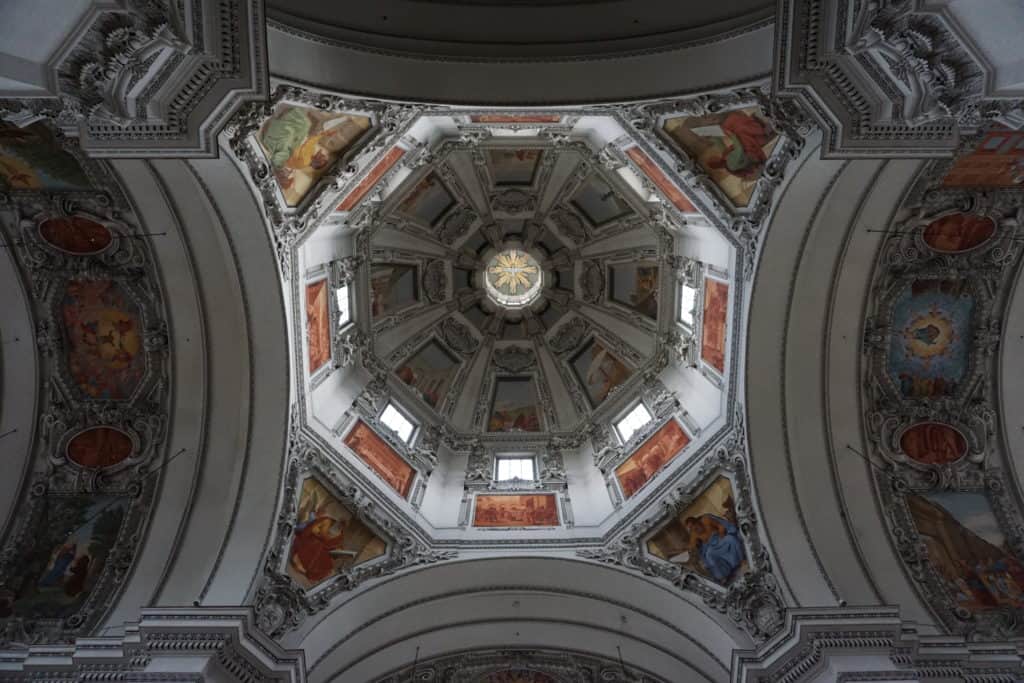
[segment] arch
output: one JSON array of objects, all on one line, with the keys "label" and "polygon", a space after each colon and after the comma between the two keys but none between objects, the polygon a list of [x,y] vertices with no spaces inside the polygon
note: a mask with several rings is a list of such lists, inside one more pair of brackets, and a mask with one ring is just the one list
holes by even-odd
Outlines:
[{"label": "arch", "polygon": [[305,650],[312,681],[374,680],[399,666],[412,663],[418,646],[422,660],[459,650],[522,647],[550,648],[607,656],[621,646],[624,658],[668,680],[727,681],[730,653],[750,640],[723,615],[693,600],[695,596],[618,569],[564,557],[532,557],[475,558],[435,565],[372,584],[333,604],[330,610],[307,619],[297,630],[283,637],[284,645]]},{"label": "arch", "polygon": [[816,151],[805,160],[779,199],[762,250],[750,306],[746,385],[752,469],[763,520],[783,577],[797,605],[901,604],[904,616],[927,625],[933,622],[902,570],[874,496],[862,427],[860,357],[865,308],[881,236],[877,231],[889,225],[921,167],[919,161],[822,160]]}]

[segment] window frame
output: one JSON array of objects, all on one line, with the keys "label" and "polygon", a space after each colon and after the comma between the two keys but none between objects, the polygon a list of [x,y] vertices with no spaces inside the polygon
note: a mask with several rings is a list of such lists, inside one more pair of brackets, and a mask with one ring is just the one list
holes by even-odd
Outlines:
[{"label": "window frame", "polygon": [[[494,481],[499,483],[520,481],[521,482],[536,482],[538,473],[537,464],[537,456],[534,454],[512,453],[498,454],[494,456],[494,466],[492,474]],[[499,474],[501,461],[514,461],[530,461],[530,465],[532,472],[532,478],[526,479],[518,477],[512,477],[505,479],[500,478]]]},{"label": "window frame", "polygon": [[[352,314],[353,307],[351,282],[336,282],[334,288],[334,304],[337,319],[336,328],[337,332],[342,332],[354,322]],[[340,294],[342,290],[345,290],[344,298],[346,302],[345,312],[348,313],[343,321],[342,315],[343,312],[340,301],[341,297]]]},{"label": "window frame", "polygon": [[[643,430],[646,426],[655,422],[655,416],[642,399],[632,404],[626,409],[621,412],[612,422],[613,429],[622,444],[629,443],[632,438]],[[633,430],[628,437],[624,436],[623,431],[620,427],[620,424],[628,419],[638,408],[642,408],[649,418]]]},{"label": "window frame", "polygon": [[[377,420],[381,426],[385,428],[393,435],[398,438],[399,442],[408,447],[412,445],[418,435],[420,424],[407,409],[406,409],[393,398],[389,398],[380,412],[377,416]],[[408,438],[404,439],[399,431],[395,430],[392,426],[385,421],[384,415],[391,407],[397,415],[407,421],[411,427]]]},{"label": "window frame", "polygon": [[[695,287],[691,286],[688,282],[684,281],[679,284],[678,291],[678,304],[676,308],[676,320],[687,331],[692,332],[696,329],[698,320],[698,307],[701,300],[701,293],[702,287],[700,283]],[[684,313],[683,309],[684,301],[684,293],[687,288],[693,291],[693,302],[688,311]],[[689,315],[689,320],[684,320],[684,315]]]}]

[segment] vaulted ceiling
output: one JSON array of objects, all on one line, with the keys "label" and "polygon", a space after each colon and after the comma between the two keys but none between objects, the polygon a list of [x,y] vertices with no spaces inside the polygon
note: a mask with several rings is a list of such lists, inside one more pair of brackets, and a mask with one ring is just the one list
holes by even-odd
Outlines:
[{"label": "vaulted ceiling", "polygon": [[[8,294],[0,327],[0,444],[10,476],[0,479],[0,642],[18,672],[80,671],[90,647],[105,649],[115,670],[140,674],[172,670],[189,654],[208,678],[338,681],[717,681],[930,669],[952,647],[959,667],[1016,676],[1024,584],[1024,505],[1017,471],[1024,449],[1013,415],[1020,402],[1020,233],[1024,210],[1024,119],[1013,69],[998,41],[978,47],[984,24],[953,0],[939,7],[727,2],[692,8],[662,2],[389,2],[358,12],[335,5],[227,0],[207,6],[85,5],[49,35],[28,6],[35,51],[12,39],[0,59],[0,283]],[[991,13],[1003,24],[1024,18],[996,0]]]}]

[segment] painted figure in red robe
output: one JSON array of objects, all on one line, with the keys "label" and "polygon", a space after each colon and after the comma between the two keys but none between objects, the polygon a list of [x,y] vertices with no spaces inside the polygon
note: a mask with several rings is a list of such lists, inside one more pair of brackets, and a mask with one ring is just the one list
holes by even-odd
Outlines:
[{"label": "painted figure in red robe", "polygon": [[319,582],[331,575],[335,568],[332,552],[342,547],[344,540],[344,529],[340,530],[337,534],[332,534],[332,528],[337,524],[336,520],[326,516],[311,516],[309,520],[297,526],[291,552],[291,563],[294,568],[312,582]]}]

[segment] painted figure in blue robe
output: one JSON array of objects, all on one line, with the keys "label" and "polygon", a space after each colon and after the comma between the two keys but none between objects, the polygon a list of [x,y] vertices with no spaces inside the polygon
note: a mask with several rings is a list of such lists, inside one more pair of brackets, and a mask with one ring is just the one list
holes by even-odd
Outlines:
[{"label": "painted figure in blue robe", "polygon": [[53,566],[38,582],[39,587],[49,587],[58,586],[63,583],[64,576],[68,568],[75,559],[77,548],[75,543],[70,542],[62,545],[53,561]]},{"label": "painted figure in blue robe", "polygon": [[703,565],[711,578],[720,583],[728,583],[745,560],[745,550],[736,525],[722,517],[710,513],[694,517],[688,517],[685,521],[686,528],[689,533],[691,551],[698,552]]}]

